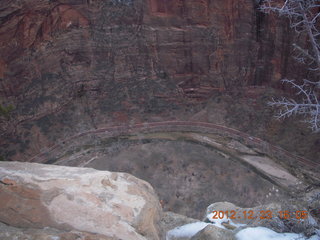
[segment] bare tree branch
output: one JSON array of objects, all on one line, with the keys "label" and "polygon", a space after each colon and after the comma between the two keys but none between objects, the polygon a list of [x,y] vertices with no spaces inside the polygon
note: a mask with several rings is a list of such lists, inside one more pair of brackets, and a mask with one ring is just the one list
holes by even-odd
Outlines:
[{"label": "bare tree branch", "polygon": [[[306,123],[308,123],[314,132],[320,132],[320,105],[318,100],[319,96],[313,88],[317,87],[316,83],[310,82],[306,80],[302,85],[296,84],[294,80],[285,79],[282,81],[291,84],[293,88],[297,89],[297,95],[300,95],[302,99],[298,102],[293,99],[289,99],[283,98],[279,100],[274,99],[267,104],[280,109],[276,117],[279,118],[284,118],[289,117],[293,115],[303,115]],[[314,85],[313,87],[310,85]]]},{"label": "bare tree branch", "polygon": [[[295,60],[306,65],[307,70],[314,72],[318,76],[320,76],[320,33],[319,29],[320,7],[320,0],[287,0],[281,4],[272,0],[264,0],[261,6],[261,10],[266,13],[274,12],[281,16],[287,17],[290,21],[290,26],[299,34],[306,34],[309,44],[309,49],[298,45],[297,43],[293,44],[293,47],[296,53]],[[297,95],[300,97],[298,101],[292,99],[282,98],[279,101],[274,99],[267,104],[280,109],[277,116],[279,118],[285,118],[294,115],[304,115],[305,120],[314,132],[320,132],[320,80],[312,81],[303,78],[303,84],[299,84],[292,80],[285,79],[281,81],[290,85],[297,91]]]}]

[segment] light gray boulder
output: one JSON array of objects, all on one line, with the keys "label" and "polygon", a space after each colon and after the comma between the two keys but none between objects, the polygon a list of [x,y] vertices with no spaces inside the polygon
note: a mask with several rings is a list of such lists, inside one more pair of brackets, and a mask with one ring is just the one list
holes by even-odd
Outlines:
[{"label": "light gray boulder", "polygon": [[116,173],[105,171],[98,171],[93,169],[68,167],[31,163],[11,162],[0,162],[0,221],[11,226],[27,228],[39,228],[50,227],[66,231],[74,230],[98,234],[112,238],[136,240],[159,239],[157,224],[161,215],[161,208],[157,197],[152,187],[146,182],[126,173]]}]

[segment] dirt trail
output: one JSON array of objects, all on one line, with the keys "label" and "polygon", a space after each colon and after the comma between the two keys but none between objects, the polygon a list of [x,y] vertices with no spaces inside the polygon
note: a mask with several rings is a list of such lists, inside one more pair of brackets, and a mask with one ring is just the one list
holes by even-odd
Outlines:
[{"label": "dirt trail", "polygon": [[319,167],[320,163],[315,162],[310,160],[293,154],[279,147],[275,146],[260,139],[249,135],[238,130],[211,123],[204,122],[182,121],[164,121],[162,122],[158,122],[142,123],[131,125],[114,126],[95,129],[80,133],[63,140],[56,144],[47,148],[42,152],[31,158],[28,162],[42,162],[46,155],[60,147],[64,147],[65,143],[69,143],[74,140],[81,137],[94,134],[108,134],[112,136],[119,135],[136,133],[137,132],[150,132],[160,130],[164,132],[174,130],[195,132],[200,133],[212,133],[224,135],[244,142],[248,146],[254,148],[258,148],[262,153],[273,156],[284,156],[292,161],[293,160],[307,165],[310,167]]}]

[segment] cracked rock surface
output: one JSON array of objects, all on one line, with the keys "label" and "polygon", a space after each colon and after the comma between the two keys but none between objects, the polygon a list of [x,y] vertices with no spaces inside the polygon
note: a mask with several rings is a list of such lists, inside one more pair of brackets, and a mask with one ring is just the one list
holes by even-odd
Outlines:
[{"label": "cracked rock surface", "polygon": [[0,167],[0,221],[11,226],[27,228],[39,228],[50,227],[67,231],[74,230],[103,235],[107,237],[116,237],[122,239],[158,239],[158,232],[156,226],[157,220],[160,216],[160,207],[157,197],[149,184],[126,173],[113,173],[105,171],[98,171],[86,168],[80,168],[64,167],[48,165],[12,162],[1,162]]}]

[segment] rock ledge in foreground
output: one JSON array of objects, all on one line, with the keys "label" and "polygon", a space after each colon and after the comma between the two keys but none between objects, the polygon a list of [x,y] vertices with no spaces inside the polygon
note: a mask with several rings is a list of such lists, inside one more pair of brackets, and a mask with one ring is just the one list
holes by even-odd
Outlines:
[{"label": "rock ledge in foreground", "polygon": [[11,226],[20,227],[36,228],[51,227],[63,230],[75,230],[100,234],[121,239],[159,239],[156,225],[161,213],[160,206],[156,194],[150,185],[146,182],[126,173],[114,173],[106,171],[98,171],[93,169],[68,167],[31,163],[10,162],[0,162],[0,221]]}]

